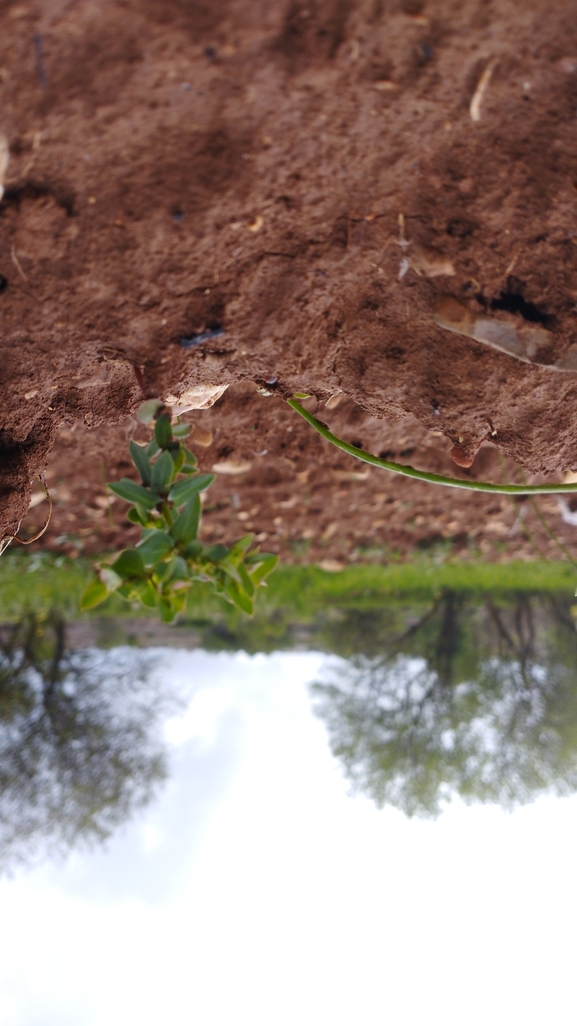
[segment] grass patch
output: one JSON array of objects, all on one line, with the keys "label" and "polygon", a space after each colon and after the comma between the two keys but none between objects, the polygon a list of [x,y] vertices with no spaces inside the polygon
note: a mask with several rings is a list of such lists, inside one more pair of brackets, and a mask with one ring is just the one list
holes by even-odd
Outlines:
[{"label": "grass patch", "polygon": [[[337,573],[328,573],[315,566],[280,566],[260,594],[257,609],[257,618],[283,612],[303,622],[313,619],[318,611],[330,606],[368,609],[398,597],[427,601],[446,588],[460,592],[501,594],[509,592],[558,593],[573,595],[576,583],[574,570],[566,563],[545,561],[499,563],[450,561],[439,565],[421,555],[405,562],[382,565],[357,564]],[[0,559],[0,623],[17,619],[23,611],[57,609],[70,620],[99,615],[129,617],[150,615],[145,609],[113,595],[99,609],[98,613],[79,613],[79,597],[92,572],[92,563],[81,558],[72,560],[45,552],[30,554],[11,550]],[[207,619],[237,622],[235,611],[215,595],[206,595],[201,585],[192,585],[185,614],[186,620]]]}]

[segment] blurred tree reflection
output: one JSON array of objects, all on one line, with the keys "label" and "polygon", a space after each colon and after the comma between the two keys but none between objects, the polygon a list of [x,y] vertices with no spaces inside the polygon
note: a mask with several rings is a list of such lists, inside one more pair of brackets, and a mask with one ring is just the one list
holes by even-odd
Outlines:
[{"label": "blurred tree reflection", "polygon": [[165,776],[164,755],[154,736],[156,703],[145,686],[146,662],[135,652],[116,653],[113,665],[109,654],[66,650],[65,623],[57,614],[42,618],[32,614],[12,625],[0,627],[0,871],[19,861],[27,862],[44,850],[63,852],[80,842],[89,843],[106,839],[113,829],[150,800],[155,787]]},{"label": "blurred tree reflection", "polygon": [[577,635],[569,604],[559,597],[518,594],[499,604],[490,597],[481,601],[447,590],[401,634],[389,632],[380,655],[356,655],[334,667],[329,680],[313,685],[317,713],[327,724],[333,753],[341,760],[355,793],[367,793],[379,807],[389,803],[409,815],[438,815],[446,799],[456,792],[466,801],[494,802],[506,808],[525,803],[546,792],[564,795],[577,791]]}]

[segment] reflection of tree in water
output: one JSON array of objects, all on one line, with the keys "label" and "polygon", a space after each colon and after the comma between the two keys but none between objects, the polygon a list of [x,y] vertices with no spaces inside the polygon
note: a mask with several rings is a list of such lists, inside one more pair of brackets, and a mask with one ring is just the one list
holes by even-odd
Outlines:
[{"label": "reflection of tree in water", "polygon": [[42,850],[65,851],[79,842],[101,841],[151,798],[155,786],[165,775],[163,754],[154,738],[155,704],[144,687],[146,664],[135,652],[115,653],[113,666],[109,654],[66,650],[64,621],[55,615],[43,619],[31,614],[14,625],[0,627],[0,870],[18,861],[27,861]]},{"label": "reflection of tree in water", "polygon": [[333,753],[341,759],[355,792],[368,794],[379,806],[390,803],[409,815],[438,815],[444,799],[457,792],[467,801],[495,802],[507,808],[533,800],[540,793],[570,794],[577,789],[577,634],[567,603],[555,596],[516,595],[499,605],[489,597],[481,602],[448,590],[401,634],[389,632],[379,656],[354,655],[333,669],[330,680],[313,685],[317,711],[328,726]]}]

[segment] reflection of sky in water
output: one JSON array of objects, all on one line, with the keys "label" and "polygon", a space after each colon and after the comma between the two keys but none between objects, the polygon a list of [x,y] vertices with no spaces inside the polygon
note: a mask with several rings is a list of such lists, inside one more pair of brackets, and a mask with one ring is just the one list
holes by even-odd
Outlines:
[{"label": "reflection of sky in water", "polygon": [[312,716],[307,683],[316,677],[325,658],[311,652],[254,656],[178,651],[164,654],[162,675],[187,701],[164,728],[171,747],[171,775],[155,802],[91,855],[75,852],[62,866],[47,865],[0,882],[0,1026],[144,1026],[162,1024],[281,1026],[363,1023],[400,1025],[571,1022],[573,1015],[573,924],[577,918],[574,863],[577,799],[544,799],[508,815],[493,807],[454,805],[437,821],[408,820],[391,808],[378,812],[367,798],[350,799],[339,767],[330,754],[324,726]]}]

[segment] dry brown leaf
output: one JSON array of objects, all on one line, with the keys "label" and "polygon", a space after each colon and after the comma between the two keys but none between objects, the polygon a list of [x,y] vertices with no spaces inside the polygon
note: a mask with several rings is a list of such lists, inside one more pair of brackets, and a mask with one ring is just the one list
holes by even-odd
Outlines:
[{"label": "dry brown leaf", "polygon": [[450,260],[437,254],[427,251],[419,247],[415,247],[411,252],[410,263],[414,270],[418,273],[430,278],[445,276],[455,276],[455,271],[454,266]]},{"label": "dry brown leaf", "polygon": [[344,397],[342,390],[338,392],[333,394],[326,402],[325,407],[328,410],[335,409],[341,402]]},{"label": "dry brown leaf", "polygon": [[482,101],[490,81],[496,62],[496,58],[492,58],[489,62],[482,74],[477,85],[475,92],[472,98],[469,110],[471,119],[476,122],[480,121],[481,117],[481,109]]},{"label": "dry brown leaf", "polygon": [[228,385],[221,386],[207,385],[198,385],[183,393],[180,397],[170,394],[165,397],[164,401],[167,406],[173,407],[175,413],[180,414],[195,409],[205,409],[211,407],[224,393]]}]

